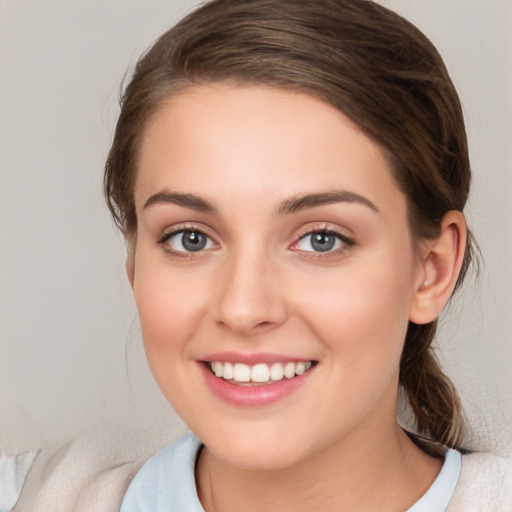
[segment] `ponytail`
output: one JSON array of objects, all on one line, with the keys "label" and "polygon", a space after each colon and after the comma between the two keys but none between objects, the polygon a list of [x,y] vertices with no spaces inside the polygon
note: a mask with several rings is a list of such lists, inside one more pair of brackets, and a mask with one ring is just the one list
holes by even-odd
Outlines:
[{"label": "ponytail", "polygon": [[432,347],[432,343],[436,329],[436,321],[425,325],[410,324],[407,334],[400,367],[400,383],[405,392],[415,417],[417,431],[451,448],[458,448],[462,439],[463,421],[460,398],[452,382],[443,372]]}]

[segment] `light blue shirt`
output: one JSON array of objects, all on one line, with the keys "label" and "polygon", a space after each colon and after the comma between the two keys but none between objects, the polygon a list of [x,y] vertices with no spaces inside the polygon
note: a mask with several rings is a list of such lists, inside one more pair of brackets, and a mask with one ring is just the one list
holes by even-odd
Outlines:
[{"label": "light blue shirt", "polygon": [[[120,512],[204,512],[197,495],[195,484],[194,469],[198,451],[202,444],[192,433],[188,433],[159,452],[146,463],[137,474],[128,489],[121,506]],[[445,461],[439,474],[427,492],[407,512],[444,512],[448,506],[456,486],[461,470],[461,454],[454,450],[448,449],[445,455]]]}]

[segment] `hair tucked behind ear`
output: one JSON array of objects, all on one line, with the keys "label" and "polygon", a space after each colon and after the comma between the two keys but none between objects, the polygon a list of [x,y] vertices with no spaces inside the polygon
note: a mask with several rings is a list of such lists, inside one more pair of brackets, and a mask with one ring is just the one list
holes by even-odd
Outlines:
[{"label": "hair tucked behind ear", "polygon": [[[137,167],[137,156],[144,129],[154,111],[178,90],[197,84],[225,81],[233,84],[262,85],[310,94],[334,106],[350,118],[383,149],[397,184],[407,198],[411,232],[416,241],[436,237],[445,214],[452,210],[463,210],[468,195],[471,175],[463,116],[458,97],[440,55],[430,41],[414,26],[393,12],[369,0],[212,0],[190,14],[160,38],[139,62],[122,98],[121,113],[106,166],[104,188],[108,205],[116,222],[130,241],[138,228],[133,196]],[[431,348],[436,325],[409,325],[400,371],[400,380],[416,416],[418,429],[441,443],[456,447],[461,438],[462,422],[459,399],[453,386],[441,370]],[[470,233],[458,286],[462,283],[472,257],[472,239]]]}]

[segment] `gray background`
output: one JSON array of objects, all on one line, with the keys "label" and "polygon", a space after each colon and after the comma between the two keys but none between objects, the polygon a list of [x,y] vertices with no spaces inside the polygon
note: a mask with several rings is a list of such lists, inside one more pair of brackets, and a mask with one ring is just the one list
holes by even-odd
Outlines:
[{"label": "gray background", "polygon": [[[95,436],[131,440],[123,446],[128,451],[152,450],[184,429],[160,395],[146,367],[133,302],[124,272],[124,244],[113,229],[101,196],[102,168],[117,116],[118,87],[127,68],[156,36],[189,10],[195,2],[184,0],[104,0],[98,1],[0,0],[0,447],[12,451],[31,447],[56,445],[72,437]],[[483,251],[486,265],[476,289],[470,285],[454,303],[442,323],[439,340],[441,360],[460,391],[471,425],[467,441],[474,447],[504,452],[512,423],[511,377],[512,313],[512,142],[512,4],[511,0],[392,0],[384,2],[419,26],[440,49],[460,93],[466,115],[475,183],[467,216]]]}]

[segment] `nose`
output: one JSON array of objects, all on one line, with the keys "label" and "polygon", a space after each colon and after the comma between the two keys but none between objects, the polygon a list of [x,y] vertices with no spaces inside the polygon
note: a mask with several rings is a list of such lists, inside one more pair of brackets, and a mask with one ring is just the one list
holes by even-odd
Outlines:
[{"label": "nose", "polygon": [[284,295],[284,291],[278,278],[278,271],[269,260],[260,254],[251,254],[245,253],[233,257],[226,261],[224,271],[219,275],[218,292],[214,306],[215,319],[217,323],[239,334],[249,335],[271,330],[280,325],[287,319],[287,305]]}]

